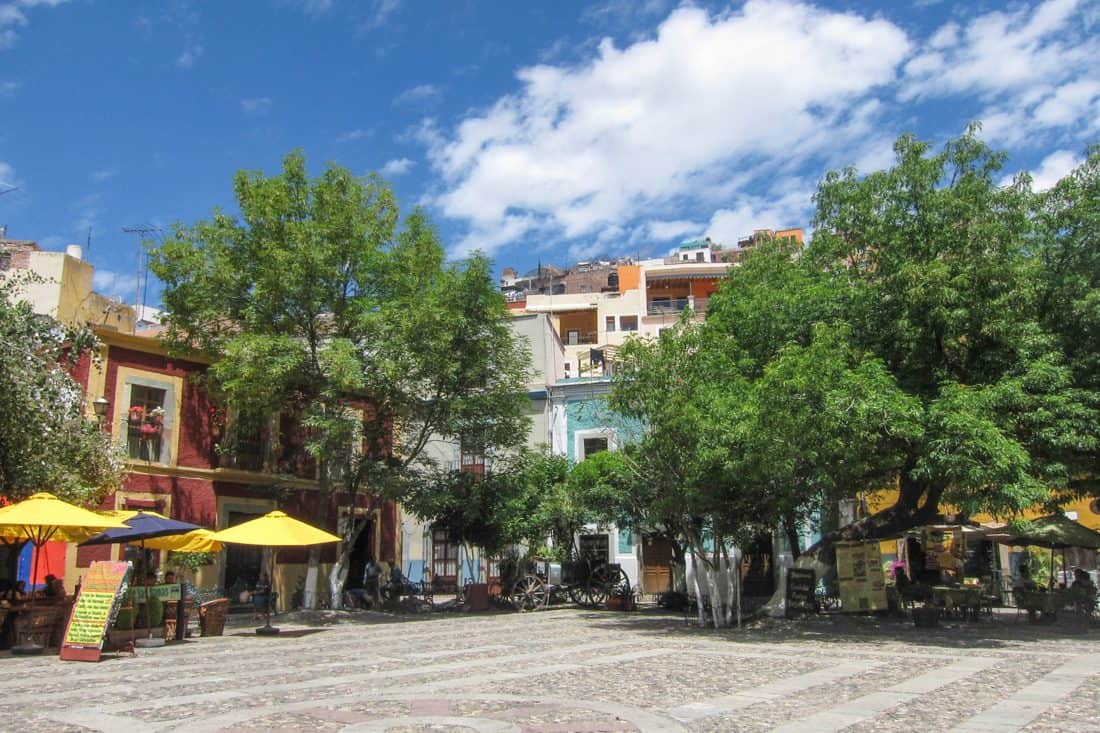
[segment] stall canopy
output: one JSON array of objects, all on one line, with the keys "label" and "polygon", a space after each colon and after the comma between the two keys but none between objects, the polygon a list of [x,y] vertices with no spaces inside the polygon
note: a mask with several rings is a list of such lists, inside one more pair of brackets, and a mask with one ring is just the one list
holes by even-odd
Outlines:
[{"label": "stall canopy", "polygon": [[1002,543],[1018,546],[1037,546],[1054,549],[1077,548],[1100,550],[1100,533],[1060,514],[1053,514],[1033,520],[1017,531],[1010,525],[990,538]]}]

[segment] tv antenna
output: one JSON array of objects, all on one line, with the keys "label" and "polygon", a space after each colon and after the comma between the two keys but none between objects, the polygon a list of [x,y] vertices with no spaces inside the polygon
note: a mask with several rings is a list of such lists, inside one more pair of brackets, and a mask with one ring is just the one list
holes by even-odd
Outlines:
[{"label": "tv antenna", "polygon": [[124,233],[139,235],[139,243],[135,289],[135,306],[141,305],[141,313],[137,316],[140,318],[144,316],[145,301],[147,293],[147,261],[148,257],[144,242],[151,235],[159,234],[162,230],[158,227],[149,225],[122,227]]}]

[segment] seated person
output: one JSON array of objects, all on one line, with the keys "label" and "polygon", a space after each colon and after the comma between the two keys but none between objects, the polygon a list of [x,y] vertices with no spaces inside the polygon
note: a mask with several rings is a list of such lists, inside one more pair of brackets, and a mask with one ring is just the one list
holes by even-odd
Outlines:
[{"label": "seated person", "polygon": [[274,611],[274,602],[276,594],[272,592],[270,581],[265,571],[260,575],[255,587],[252,592],[251,599],[256,613],[269,613]]},{"label": "seated person", "polygon": [[900,566],[895,569],[895,582],[899,596],[903,603],[919,602],[926,603],[932,599],[932,594],[931,589],[920,583],[915,583],[911,581],[903,566]]},{"label": "seated person", "polygon": [[57,602],[65,599],[65,591],[63,581],[50,573],[45,579],[45,585],[43,591],[43,597],[48,602]]},{"label": "seated person", "polygon": [[194,590],[192,586],[185,580],[179,580],[173,571],[169,571],[165,573],[164,580],[164,584],[179,584],[181,587],[181,598],[186,599],[193,598]]},{"label": "seated person", "polygon": [[0,597],[0,601],[4,601],[9,604],[22,603],[28,601],[30,597],[26,590],[26,582],[22,580],[18,580]]},{"label": "seated person", "polygon": [[1081,568],[1074,569],[1074,582],[1071,588],[1082,590],[1094,596],[1097,590],[1096,586],[1092,581],[1087,571]]}]

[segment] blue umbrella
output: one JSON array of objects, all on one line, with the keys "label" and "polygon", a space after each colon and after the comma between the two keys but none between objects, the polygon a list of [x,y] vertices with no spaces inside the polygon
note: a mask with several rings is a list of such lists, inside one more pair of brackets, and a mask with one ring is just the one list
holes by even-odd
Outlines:
[{"label": "blue umbrella", "polygon": [[114,528],[106,530],[81,543],[81,546],[135,542],[161,537],[186,533],[201,528],[197,525],[168,518],[156,514],[139,512],[127,519],[122,520],[128,528]]},{"label": "blue umbrella", "polygon": [[[201,528],[197,525],[167,518],[155,513],[139,512],[122,522],[129,527],[109,529],[81,543],[80,546],[138,542],[142,549],[142,557],[144,557],[144,540],[173,535],[183,534]],[[150,617],[149,602],[145,606],[146,625],[148,629]]]}]

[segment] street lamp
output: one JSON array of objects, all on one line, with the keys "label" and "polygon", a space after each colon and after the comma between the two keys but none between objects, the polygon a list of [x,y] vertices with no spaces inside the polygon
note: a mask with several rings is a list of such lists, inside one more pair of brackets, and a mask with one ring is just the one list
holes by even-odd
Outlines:
[{"label": "street lamp", "polygon": [[107,415],[110,403],[103,395],[93,401],[93,407],[97,420],[101,423]]}]

